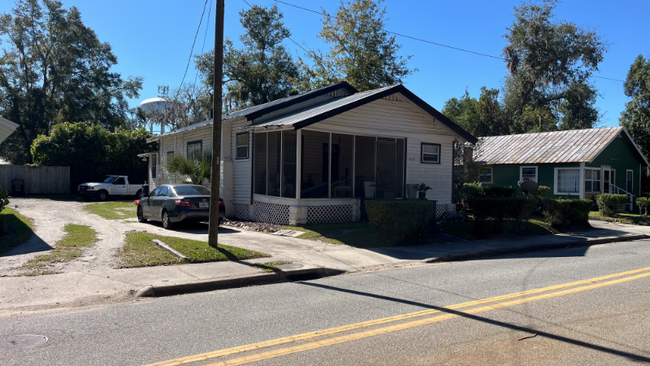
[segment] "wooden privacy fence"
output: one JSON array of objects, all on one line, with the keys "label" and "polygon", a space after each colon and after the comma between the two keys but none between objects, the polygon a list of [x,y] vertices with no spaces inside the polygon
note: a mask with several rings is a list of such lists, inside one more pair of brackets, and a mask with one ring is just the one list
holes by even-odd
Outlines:
[{"label": "wooden privacy fence", "polygon": [[70,194],[70,167],[52,166],[41,166],[33,167],[21,165],[0,165],[0,189],[7,190],[11,195],[12,189],[12,180],[23,180],[24,184],[24,190],[26,194]]}]

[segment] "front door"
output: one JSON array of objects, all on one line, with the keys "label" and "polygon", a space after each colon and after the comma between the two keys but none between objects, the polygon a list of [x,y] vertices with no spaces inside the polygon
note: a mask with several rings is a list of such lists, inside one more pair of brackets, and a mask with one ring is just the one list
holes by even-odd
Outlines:
[{"label": "front door", "polygon": [[607,193],[611,193],[613,192],[612,181],[612,172],[610,167],[606,167],[604,168],[603,169],[603,182],[602,193],[607,194]]}]

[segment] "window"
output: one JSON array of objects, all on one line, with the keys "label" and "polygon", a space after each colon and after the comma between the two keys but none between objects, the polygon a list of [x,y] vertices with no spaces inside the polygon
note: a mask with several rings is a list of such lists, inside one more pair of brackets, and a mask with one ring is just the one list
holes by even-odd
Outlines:
[{"label": "window", "polygon": [[481,168],[479,172],[479,182],[482,183],[493,183],[493,170],[492,166],[487,168]]},{"label": "window", "polygon": [[160,193],[161,187],[156,188],[152,193],[151,192],[149,196],[151,197],[155,197],[156,196]]},{"label": "window", "polygon": [[590,192],[596,193],[600,193],[600,181],[601,183],[600,174],[600,169],[591,169],[587,168],[585,171],[585,192],[589,193]]},{"label": "window", "polygon": [[538,182],[538,170],[536,166],[532,166],[534,167],[520,167],[520,181],[524,181],[531,180]]},{"label": "window", "polygon": [[555,168],[555,194],[578,194],[580,191],[580,169],[576,168]]},{"label": "window", "polygon": [[160,191],[159,196],[169,196],[169,188],[167,186],[163,186]]},{"label": "window", "polygon": [[247,159],[249,156],[249,132],[241,133],[236,134],[236,159]]},{"label": "window", "polygon": [[194,159],[194,160],[198,159],[202,152],[202,141],[194,141],[192,142],[188,142],[187,145],[187,159]]},{"label": "window", "polygon": [[152,178],[156,178],[157,176],[156,172],[157,166],[157,155],[153,154],[155,155],[151,155],[151,174]]},{"label": "window", "polygon": [[125,179],[124,177],[120,177],[116,179],[115,179],[112,184],[115,185],[125,185]]},{"label": "window", "polygon": [[421,163],[440,164],[440,144],[421,143]]},{"label": "window", "polygon": [[256,133],[254,140],[254,193],[266,195],[267,167],[267,133]]}]

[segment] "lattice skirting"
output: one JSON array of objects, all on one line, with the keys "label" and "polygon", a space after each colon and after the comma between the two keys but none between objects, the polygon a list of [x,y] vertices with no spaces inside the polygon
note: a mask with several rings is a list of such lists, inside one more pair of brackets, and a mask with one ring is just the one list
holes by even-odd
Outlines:
[{"label": "lattice skirting", "polygon": [[251,218],[249,212],[249,205],[247,204],[234,204],[234,215],[237,219],[244,220],[250,220]]},{"label": "lattice skirting", "polygon": [[447,205],[445,204],[437,204],[436,207],[436,217],[437,221],[440,221],[445,219],[447,215]]},{"label": "lattice skirting", "polygon": [[308,224],[333,223],[343,223],[352,221],[352,205],[330,205],[328,206],[311,206],[307,208],[307,220]]},{"label": "lattice skirting", "polygon": [[254,202],[255,210],[255,221],[275,224],[282,225],[289,225],[289,205],[283,205],[270,203],[258,202]]}]

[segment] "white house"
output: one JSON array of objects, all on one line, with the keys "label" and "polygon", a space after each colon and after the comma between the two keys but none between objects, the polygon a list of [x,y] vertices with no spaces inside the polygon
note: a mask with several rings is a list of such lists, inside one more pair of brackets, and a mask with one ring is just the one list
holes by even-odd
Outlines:
[{"label": "white house", "polygon": [[[424,183],[434,188],[427,192],[427,199],[438,200],[438,214],[452,208],[452,194],[453,147],[455,142],[477,142],[474,137],[401,85],[396,85],[360,93],[345,81],[336,84],[224,115],[222,137],[222,186],[227,215],[241,219],[284,224],[297,224],[354,221],[359,219],[362,199],[376,197],[400,199],[412,199],[415,194],[411,188],[413,184]],[[153,137],[149,141],[159,141],[159,151],[149,154],[150,189],[173,179],[163,169],[167,156],[176,153],[191,156],[199,151],[211,151],[212,120],[203,122]]]}]

